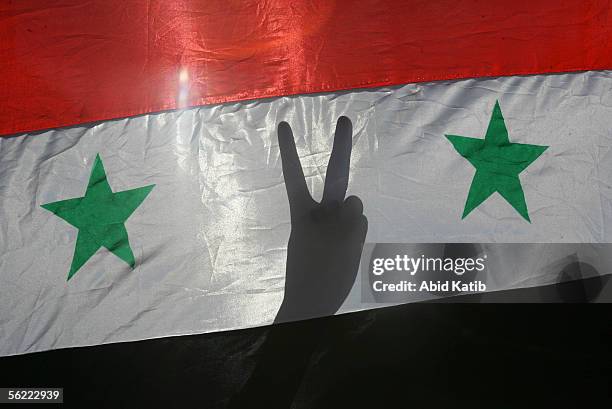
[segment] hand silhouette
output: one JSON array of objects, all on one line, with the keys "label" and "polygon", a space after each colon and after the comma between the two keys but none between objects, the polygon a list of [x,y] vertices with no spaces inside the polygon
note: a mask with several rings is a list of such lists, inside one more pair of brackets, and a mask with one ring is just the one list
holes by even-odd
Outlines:
[{"label": "hand silhouette", "polygon": [[288,244],[284,300],[274,322],[281,322],[330,315],[336,313],[346,298],[351,289],[356,277],[367,230],[367,219],[363,214],[363,205],[360,199],[355,196],[351,196],[344,200],[348,185],[351,152],[352,148],[352,125],[349,118],[342,116],[337,122],[332,151],[328,166],[322,201],[318,204],[310,195],[297,152],[292,131],[288,123],[282,121],[278,127],[278,137],[285,183],[289,200],[291,221],[291,232]]},{"label": "hand silhouette", "polygon": [[[278,125],[278,136],[284,177],[290,206],[291,228],[287,256],[285,293],[283,302],[275,319],[276,323],[335,314],[344,301],[354,283],[367,230],[367,220],[363,214],[363,205],[357,197],[352,196],[344,200],[348,184],[350,159],[352,147],[352,124],[346,116],[338,120],[321,203],[314,201],[308,190],[296,148],[291,128],[285,121]],[[274,325],[269,328],[267,335],[257,354],[258,362],[245,385],[232,399],[229,408],[263,407],[273,409],[290,407],[317,343],[324,339],[335,336],[334,325],[309,321],[298,324]],[[295,340],[288,344],[287,339]]]}]

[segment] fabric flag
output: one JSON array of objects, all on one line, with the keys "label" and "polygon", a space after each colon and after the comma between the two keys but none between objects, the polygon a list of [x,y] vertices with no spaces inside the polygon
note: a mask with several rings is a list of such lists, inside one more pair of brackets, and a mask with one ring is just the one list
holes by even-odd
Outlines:
[{"label": "fabric flag", "polygon": [[[283,299],[288,241],[291,229],[290,211],[277,134],[280,121],[290,124],[307,186],[314,200],[321,200],[338,117],[347,116],[353,125],[348,194],[360,197],[368,223],[366,243],[515,243],[513,250],[490,248],[497,256],[488,269],[506,272],[485,277],[488,291],[552,284],[558,280],[559,262],[578,254],[603,274],[611,273],[612,256],[602,258],[596,245],[612,242],[612,15],[609,1],[591,0],[385,2],[299,1],[290,7],[282,2],[136,1],[132,2],[59,0],[10,3],[0,6],[0,98],[0,210],[0,355],[9,355],[49,349],[235,329],[273,323]],[[358,278],[339,313],[381,307],[380,303],[364,300]],[[436,298],[431,292],[401,302]]]}]

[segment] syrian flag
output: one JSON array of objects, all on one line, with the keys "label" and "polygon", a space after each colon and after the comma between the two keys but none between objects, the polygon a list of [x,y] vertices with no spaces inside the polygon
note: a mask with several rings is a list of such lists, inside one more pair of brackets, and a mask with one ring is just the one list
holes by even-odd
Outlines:
[{"label": "syrian flag", "polygon": [[[376,299],[362,296],[370,261],[389,250],[381,244],[410,245],[417,256],[445,257],[447,244],[480,243],[475,255],[488,254],[487,269],[478,277],[489,291],[554,284],[566,265],[587,259],[597,275],[611,273],[612,260],[597,245],[612,241],[612,13],[608,0],[474,1],[299,1],[289,7],[283,2],[209,2],[31,0],[0,5],[0,135],[0,355],[8,355],[58,348],[228,330],[384,306]],[[392,301],[409,302],[437,298],[441,293],[433,289]],[[347,262],[351,273],[341,279],[333,273]]]}]

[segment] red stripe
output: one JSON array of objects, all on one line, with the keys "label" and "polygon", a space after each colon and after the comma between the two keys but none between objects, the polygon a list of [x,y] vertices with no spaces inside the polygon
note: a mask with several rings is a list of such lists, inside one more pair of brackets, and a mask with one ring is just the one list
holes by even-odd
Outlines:
[{"label": "red stripe", "polygon": [[21,0],[3,2],[0,8],[0,135],[134,115],[180,107],[265,97],[458,78],[588,70],[612,68],[612,17],[610,0],[358,0],[298,0],[288,1],[206,0],[159,1],[149,0]]}]

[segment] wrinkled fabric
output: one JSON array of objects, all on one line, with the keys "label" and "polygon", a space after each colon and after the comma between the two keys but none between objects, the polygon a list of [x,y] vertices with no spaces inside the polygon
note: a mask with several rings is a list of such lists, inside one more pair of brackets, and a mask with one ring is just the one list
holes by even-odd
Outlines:
[{"label": "wrinkled fabric", "polygon": [[238,0],[23,0],[0,2],[0,135],[5,135],[194,106],[307,93],[325,92],[451,79],[612,69],[612,17],[609,0],[540,0],[536,1],[414,0]]},{"label": "wrinkled fabric", "polygon": [[[604,243],[612,241],[612,71],[557,75],[463,80],[319,95],[298,96],[181,110],[0,139],[0,354],[4,355],[58,348],[242,328],[272,323],[283,296],[286,249],[290,230],[289,211],[276,136],[277,123],[284,120],[291,125],[308,185],[315,199],[320,199],[337,117],[344,114],[353,121],[353,147],[348,195],[359,195],[370,223],[366,243],[436,243],[459,242],[484,243]],[[67,282],[66,278],[75,247],[76,229],[39,206],[46,203],[83,196],[97,153],[103,161],[110,186],[115,192],[155,183],[155,189],[125,223],[136,262],[135,269],[102,248]],[[496,100],[501,105],[511,141],[550,146],[520,177],[532,221],[527,223],[500,195],[493,195],[462,221],[461,215],[475,169],[455,151],[445,134],[483,138]],[[553,281],[535,245],[517,256],[530,268],[493,278],[496,289],[535,286]],[[362,303],[358,282],[340,312],[381,306]]]}]

